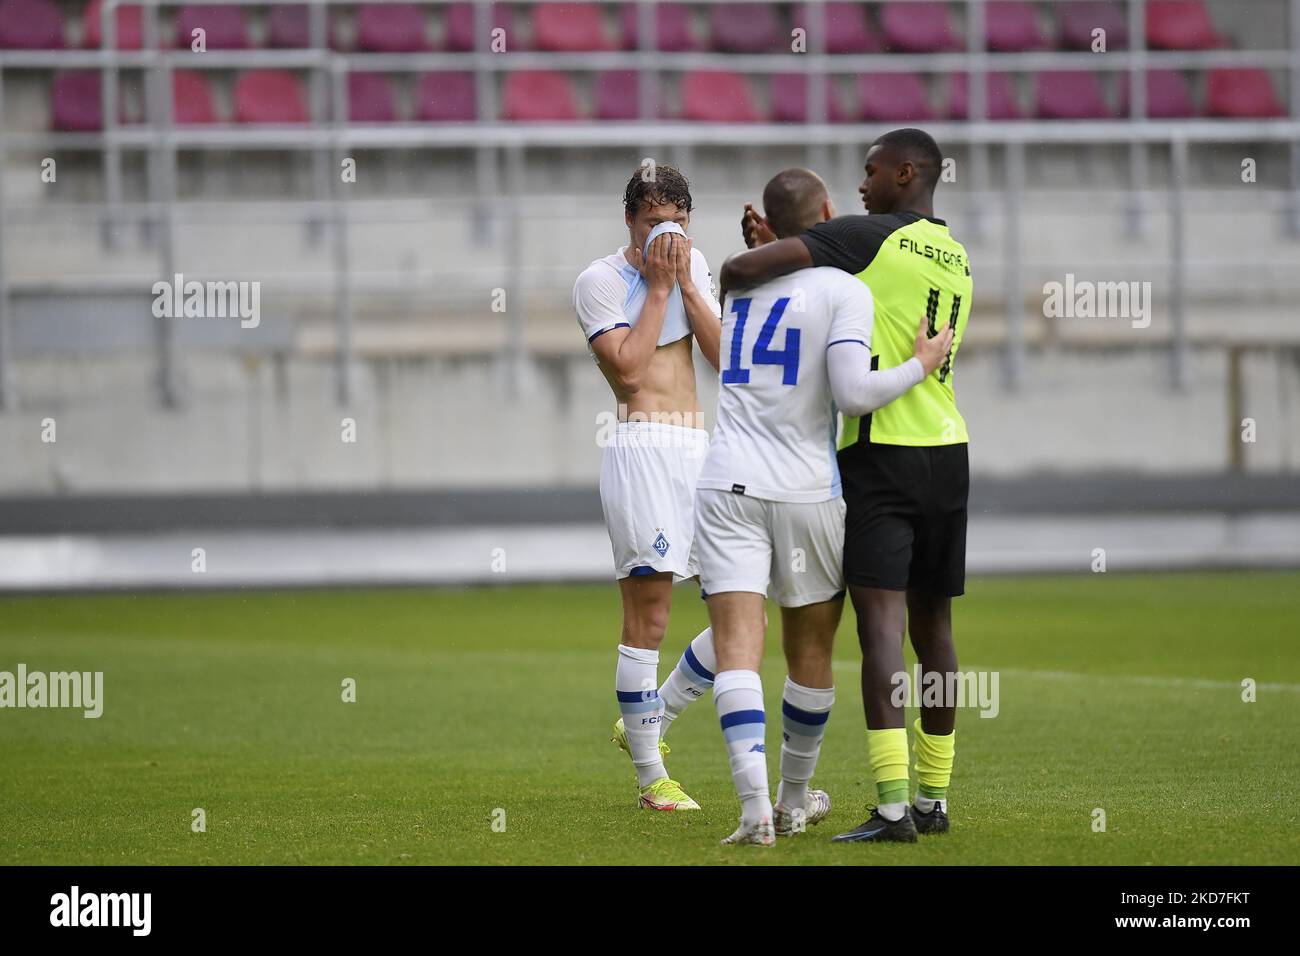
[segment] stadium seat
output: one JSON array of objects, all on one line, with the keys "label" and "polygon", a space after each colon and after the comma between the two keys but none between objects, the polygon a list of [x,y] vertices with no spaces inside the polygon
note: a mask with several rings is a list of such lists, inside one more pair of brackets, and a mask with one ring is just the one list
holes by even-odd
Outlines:
[{"label": "stadium seat", "polygon": [[[143,28],[142,11],[140,6],[118,6],[115,15],[115,48],[119,50],[140,50],[143,46]],[[83,47],[93,49],[102,47],[102,12],[103,0],[91,0],[85,10],[83,17]]]},{"label": "stadium seat", "polygon": [[1148,0],[1146,7],[1146,30],[1148,46],[1152,49],[1175,50],[1207,50],[1216,48],[1222,45],[1221,39],[1202,0]]},{"label": "stadium seat", "polygon": [[[771,76],[770,95],[772,117],[775,122],[796,123],[809,122],[808,107],[808,75],[803,73],[784,73]],[[826,80],[826,117],[828,122],[846,122],[851,118],[840,102],[833,78],[828,76]]]},{"label": "stadium seat", "polygon": [[423,74],[420,78],[417,87],[415,118],[422,122],[469,122],[477,119],[477,101],[474,74],[467,72],[436,72]]},{"label": "stadium seat", "polygon": [[[444,47],[452,52],[467,52],[476,49],[474,4],[467,2],[455,2],[447,6],[444,18]],[[519,38],[511,8],[506,3],[494,3],[492,7],[492,29],[504,29],[509,50],[519,50],[524,48]]]},{"label": "stadium seat", "polygon": [[571,121],[579,118],[574,88],[568,74],[549,70],[519,70],[506,74],[502,98],[502,119],[509,121]]},{"label": "stadium seat", "polygon": [[98,132],[102,126],[101,75],[97,70],[61,72],[54,76],[51,91],[51,129],[57,132]]},{"label": "stadium seat", "polygon": [[1104,99],[1100,83],[1096,74],[1086,71],[1044,71],[1036,77],[1036,116],[1042,119],[1103,119],[1112,118],[1113,114]]},{"label": "stadium seat", "polygon": [[[990,120],[1007,121],[1023,119],[1014,84],[1010,75],[1003,73],[991,73],[986,76],[986,118]],[[967,120],[969,116],[969,76],[965,73],[952,73],[948,82],[948,118],[955,120]]]},{"label": "stadium seat", "polygon": [[692,121],[730,123],[750,123],[759,121],[760,117],[754,104],[752,91],[745,77],[737,73],[722,71],[691,71],[683,75],[681,82],[681,118]]},{"label": "stadium seat", "polygon": [[710,34],[712,48],[723,52],[744,53],[789,52],[790,35],[783,28],[775,5],[768,3],[712,4],[709,9]]},{"label": "stadium seat", "polygon": [[[615,121],[628,121],[642,118],[639,96],[639,74],[635,71],[606,71],[600,73],[594,78],[595,100],[595,117],[602,120]],[[655,118],[664,118],[666,112],[658,92],[652,92],[652,112]]]},{"label": "stadium seat", "polygon": [[[687,4],[674,2],[656,3],[655,12],[657,16],[655,50],[669,52],[687,52],[699,50],[700,46],[690,27],[690,12]],[[623,49],[638,49],[639,34],[638,7],[633,3],[626,3],[621,7],[620,16]]]},{"label": "stadium seat", "polygon": [[1093,49],[1093,31],[1099,28],[1105,30],[1106,51],[1125,49],[1128,43],[1127,15],[1122,3],[1111,0],[1071,0],[1061,4],[1059,9],[1060,45],[1062,49],[1083,51]]},{"label": "stadium seat", "polygon": [[858,78],[859,119],[871,121],[901,122],[906,121],[921,122],[935,119],[935,113],[931,106],[923,77],[918,74],[907,72],[864,74]]},{"label": "stadium seat", "polygon": [[304,4],[284,4],[269,8],[267,19],[267,31],[266,46],[275,49],[297,49],[310,47],[310,19],[309,8]]},{"label": "stadium seat", "polygon": [[532,11],[532,45],[536,50],[562,52],[600,51],[612,49],[612,43],[606,34],[603,15],[598,5],[594,3],[547,2],[537,4]]},{"label": "stadium seat", "polygon": [[1021,52],[1045,49],[1051,44],[1043,31],[1033,4],[1019,0],[990,0],[985,7],[985,27],[986,49],[995,52]]},{"label": "stadium seat", "polygon": [[[826,2],[825,9],[827,30],[825,44],[827,53],[842,54],[879,52],[883,50],[883,41],[871,25],[864,4],[856,2]],[[806,5],[801,3],[794,7],[794,25],[807,30],[811,29],[810,15]]]},{"label": "stadium seat", "polygon": [[347,78],[348,88],[348,120],[353,123],[394,123],[397,118],[393,86],[386,74],[370,72],[350,72]]},{"label": "stadium seat", "polygon": [[176,14],[176,46],[182,49],[191,49],[193,42],[193,31],[201,28],[205,33],[205,45],[207,50],[234,50],[249,48],[248,34],[242,7],[227,5],[190,5],[180,7]]},{"label": "stadium seat", "polygon": [[[1176,119],[1189,118],[1196,115],[1196,109],[1189,82],[1183,72],[1171,70],[1151,70],[1146,73],[1146,116],[1153,119]],[[1129,77],[1127,73],[1120,73],[1119,115],[1128,117],[1130,110]]]},{"label": "stadium seat", "polygon": [[302,123],[310,120],[302,86],[297,76],[287,70],[267,69],[248,71],[239,76],[233,91],[235,122],[249,124],[278,123]]},{"label": "stadium seat", "polygon": [[1266,70],[1255,68],[1221,68],[1210,71],[1207,78],[1206,95],[1206,112],[1208,116],[1226,118],[1270,118],[1284,116],[1285,112],[1276,94],[1271,77]]},{"label": "stadium seat", "polygon": [[953,29],[947,4],[940,2],[887,2],[882,5],[880,12],[880,24],[886,50],[893,52],[910,52],[917,53],[953,51],[963,49],[965,44],[958,38]]},{"label": "stadium seat", "polygon": [[207,77],[201,71],[183,70],[174,70],[172,79],[173,121],[178,125],[206,124],[217,122],[217,117],[212,92]]},{"label": "stadium seat", "polygon": [[425,19],[423,8],[418,5],[409,3],[386,3],[382,4],[368,4],[357,8],[355,23],[355,47],[358,51],[381,53],[408,53],[429,50],[429,45],[425,31]]},{"label": "stadium seat", "polygon": [[0,49],[24,49],[29,50],[60,49],[64,47],[62,19],[58,10],[50,0],[0,0]]}]

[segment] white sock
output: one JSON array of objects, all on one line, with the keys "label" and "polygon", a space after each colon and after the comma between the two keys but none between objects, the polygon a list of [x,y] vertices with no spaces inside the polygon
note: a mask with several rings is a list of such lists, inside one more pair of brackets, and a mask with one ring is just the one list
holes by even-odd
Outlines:
[{"label": "white sock", "polygon": [[834,688],[809,688],[795,683],[787,676],[784,687],[782,712],[783,734],[780,769],[781,777],[777,794],[777,804],[791,810],[805,808],[808,788],[817,762],[827,719],[834,701]]},{"label": "white sock", "polygon": [[914,800],[915,807],[923,813],[930,813],[937,804],[945,814],[947,810],[947,803],[946,798],[942,799],[934,799],[926,797],[918,793]]},{"label": "white sock", "polygon": [[657,667],[659,655],[656,650],[634,648],[619,644],[616,674],[616,694],[640,788],[668,776],[659,752],[659,728],[663,707],[657,691]]},{"label": "white sock", "polygon": [[742,805],[742,824],[749,826],[772,817],[765,751],[765,717],[761,680],[757,672],[745,670],[729,670],[716,675],[713,694],[730,757],[733,780]]},{"label": "white sock", "polygon": [[691,703],[706,694],[713,685],[716,662],[711,628],[707,628],[692,640],[672,672],[659,689],[659,695],[663,702],[663,719],[660,726],[660,737],[664,736],[672,722]]},{"label": "white sock", "polygon": [[881,816],[885,819],[891,821],[896,821],[901,819],[907,811],[907,803],[903,802],[878,805],[878,810]]}]

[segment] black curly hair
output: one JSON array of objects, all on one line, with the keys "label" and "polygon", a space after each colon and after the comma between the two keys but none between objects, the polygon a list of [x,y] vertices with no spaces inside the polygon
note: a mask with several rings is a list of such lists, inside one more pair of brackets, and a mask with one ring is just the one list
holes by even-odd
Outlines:
[{"label": "black curly hair", "polygon": [[645,168],[644,162],[633,174],[626,187],[624,197],[625,212],[630,216],[635,216],[643,203],[654,206],[670,203],[687,213],[691,212],[693,206],[689,182],[677,168],[669,164],[655,164],[653,168],[653,178],[647,179],[644,174]]}]

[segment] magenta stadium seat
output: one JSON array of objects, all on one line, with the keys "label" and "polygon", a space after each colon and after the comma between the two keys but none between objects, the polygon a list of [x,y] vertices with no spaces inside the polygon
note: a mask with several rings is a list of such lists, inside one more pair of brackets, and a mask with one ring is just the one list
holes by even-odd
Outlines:
[{"label": "magenta stadium seat", "polygon": [[603,16],[598,5],[594,3],[571,3],[549,2],[537,4],[532,11],[532,45],[536,50],[566,52],[611,50],[612,44],[606,35]]},{"label": "magenta stadium seat", "polygon": [[[596,108],[595,115],[597,119],[612,121],[627,121],[641,119],[638,76],[637,71],[606,71],[597,75],[594,80]],[[665,118],[666,110],[659,94],[655,91],[652,95],[652,112],[655,119]]]},{"label": "magenta stadium seat", "polygon": [[1127,15],[1122,3],[1112,0],[1072,0],[1061,4],[1058,12],[1060,27],[1060,47],[1069,50],[1091,50],[1093,43],[1093,31],[1100,28],[1105,31],[1107,52],[1126,48],[1128,43]]},{"label": "magenta stadium seat", "polygon": [[[447,5],[444,20],[445,37],[444,46],[450,52],[464,52],[476,49],[475,20],[474,3],[458,2]],[[492,29],[504,29],[508,50],[523,49],[510,7],[504,3],[494,3],[492,9]],[[484,38],[485,44],[489,38]]]},{"label": "magenta stadium seat", "polygon": [[102,127],[101,81],[99,71],[70,71],[56,74],[53,80],[51,91],[51,129],[57,132],[88,132],[99,131]]},{"label": "magenta stadium seat", "polygon": [[309,8],[303,4],[285,4],[269,8],[267,19],[267,47],[277,49],[295,49],[310,47],[310,23]]},{"label": "magenta stadium seat", "polygon": [[[121,50],[140,50],[143,46],[143,28],[142,11],[139,6],[118,6],[115,15],[115,48]],[[102,47],[102,0],[91,0],[83,15],[83,47],[92,49]]]},{"label": "magenta stadium seat", "polygon": [[211,50],[228,50],[245,49],[249,47],[248,35],[242,7],[223,5],[191,5],[178,8],[176,16],[176,43],[178,48],[189,49],[193,42],[193,30],[202,28],[206,35],[206,49]]},{"label": "magenta stadium seat", "polygon": [[388,77],[382,73],[364,72],[352,72],[347,76],[348,108],[349,123],[394,123],[397,117],[393,87]]},{"label": "magenta stadium seat", "polygon": [[174,123],[181,125],[207,124],[216,122],[217,118],[212,92],[206,76],[201,71],[177,70],[173,72],[172,89]]},{"label": "magenta stadium seat", "polygon": [[435,72],[423,74],[418,81],[415,117],[420,122],[469,122],[477,119],[475,77],[470,72]]},{"label": "magenta stadium seat", "polygon": [[[656,50],[668,52],[687,52],[699,50],[700,45],[690,29],[690,14],[688,6],[684,3],[669,2],[656,4]],[[639,24],[636,4],[626,3],[621,7],[620,16],[623,48],[628,50],[637,49],[639,41]]]},{"label": "magenta stadium seat", "polygon": [[[1178,119],[1195,117],[1196,109],[1189,82],[1182,72],[1170,70],[1151,70],[1146,73],[1146,114],[1149,119]],[[1126,71],[1118,75],[1120,84],[1119,115],[1128,117],[1130,110],[1129,77]]]},{"label": "magenta stadium seat", "polygon": [[904,72],[894,73],[864,74],[860,76],[858,85],[860,109],[859,118],[870,121],[902,122],[907,121],[928,121],[936,118],[930,103],[924,80],[919,74]]},{"label": "magenta stadium seat", "polygon": [[889,2],[883,4],[880,11],[880,22],[885,48],[893,52],[941,52],[959,50],[965,46],[958,38],[953,29],[948,6],[941,2]]},{"label": "magenta stadium seat", "polygon": [[1043,119],[1105,119],[1114,116],[1105,102],[1098,77],[1093,73],[1085,71],[1044,71],[1036,77],[1036,115]]},{"label": "magenta stadium seat", "polygon": [[48,49],[62,49],[64,45],[62,19],[58,10],[50,0],[0,0],[0,48],[33,50]]},{"label": "magenta stadium seat", "polygon": [[[858,2],[827,2],[825,6],[826,20],[826,52],[836,54],[881,52],[884,46],[882,39],[872,27],[864,5]],[[794,9],[794,25],[812,31],[811,15],[805,4],[797,4]],[[813,48],[810,40],[809,49]]]},{"label": "magenta stadium seat", "polygon": [[302,86],[297,76],[286,70],[267,69],[248,71],[239,77],[234,88],[234,109],[236,122],[250,124],[273,123],[303,123],[308,121],[309,115]]},{"label": "magenta stadium seat", "polygon": [[508,73],[505,79],[502,100],[502,118],[508,121],[571,121],[579,118],[575,92],[569,76],[562,72],[547,70],[522,70]]},{"label": "magenta stadium seat", "polygon": [[1276,94],[1271,77],[1266,70],[1255,68],[1221,68],[1210,71],[1207,78],[1206,115],[1224,118],[1271,118],[1284,116],[1285,112]]},{"label": "magenta stadium seat", "polygon": [[[771,76],[770,95],[772,117],[776,122],[803,123],[809,122],[808,99],[808,75],[801,73],[786,73]],[[826,77],[826,117],[829,122],[848,122],[851,118],[840,102],[832,77]]]},{"label": "magenta stadium seat", "polygon": [[1208,12],[1201,0],[1148,0],[1146,8],[1146,30],[1148,46],[1153,49],[1178,50],[1206,50],[1220,47],[1222,43]]},{"label": "magenta stadium seat", "polygon": [[738,4],[720,4],[709,6],[711,42],[713,48],[720,51],[742,53],[789,52],[790,36],[783,29],[775,6],[767,3],[742,3]]},{"label": "magenta stadium seat", "polygon": [[395,53],[420,52],[430,49],[425,32],[424,10],[416,4],[402,3],[386,3],[361,6],[357,8],[355,24],[355,48],[362,52]]},{"label": "magenta stadium seat", "polygon": [[681,117],[686,120],[706,122],[737,123],[750,123],[759,121],[760,117],[754,103],[752,91],[745,77],[739,74],[725,71],[692,71],[683,75],[681,82]]},{"label": "magenta stadium seat", "polygon": [[[1023,119],[1012,78],[1006,73],[991,73],[986,76],[986,118],[990,120],[1007,121]],[[948,118],[955,120],[967,120],[969,116],[969,75],[964,73],[955,73],[950,75],[948,86]]]},{"label": "magenta stadium seat", "polygon": [[1019,0],[991,0],[985,6],[985,32],[987,49],[996,52],[1020,52],[1044,49],[1050,45],[1048,38],[1042,31],[1033,4]]}]

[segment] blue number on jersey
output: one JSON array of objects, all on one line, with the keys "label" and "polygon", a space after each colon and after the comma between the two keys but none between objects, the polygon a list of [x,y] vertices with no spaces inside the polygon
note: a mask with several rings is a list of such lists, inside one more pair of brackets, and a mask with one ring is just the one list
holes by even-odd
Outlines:
[{"label": "blue number on jersey", "polygon": [[[782,297],[775,302],[761,330],[751,356],[753,365],[777,365],[783,368],[783,384],[792,386],[797,384],[800,355],[800,329],[791,328],[786,330],[785,349],[776,350],[769,347],[789,301],[789,297]],[[733,300],[733,310],[737,319],[732,335],[729,364],[722,374],[722,384],[745,384],[749,382],[750,370],[741,367],[743,336],[751,299],[741,298]]]}]

